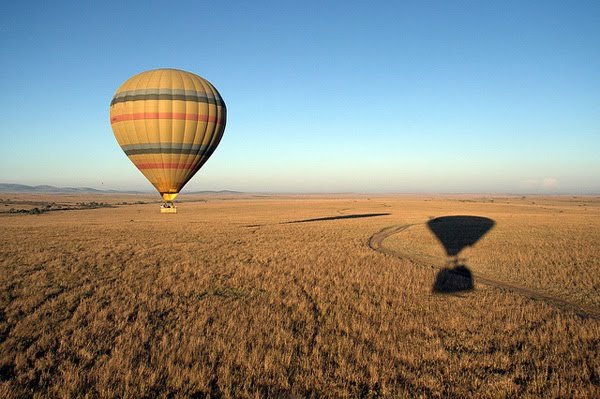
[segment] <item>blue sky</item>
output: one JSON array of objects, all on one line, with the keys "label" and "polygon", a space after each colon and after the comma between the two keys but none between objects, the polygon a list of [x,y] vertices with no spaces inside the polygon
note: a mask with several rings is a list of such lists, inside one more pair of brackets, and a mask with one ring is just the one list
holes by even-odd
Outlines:
[{"label": "blue sky", "polygon": [[219,89],[228,107],[227,129],[218,149],[185,190],[231,190],[285,192],[465,192],[510,193],[600,193],[600,1],[579,1],[335,2],[151,2],[56,2],[4,2],[0,7],[0,84],[4,91],[0,99],[0,182],[105,188],[153,189],[117,146],[108,119],[109,102],[119,85],[137,72],[162,67],[185,69],[205,77]]}]

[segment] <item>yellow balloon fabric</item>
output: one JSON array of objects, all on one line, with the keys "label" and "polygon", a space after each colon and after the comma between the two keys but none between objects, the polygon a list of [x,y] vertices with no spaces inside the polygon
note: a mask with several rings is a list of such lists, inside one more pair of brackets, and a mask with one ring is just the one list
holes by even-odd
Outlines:
[{"label": "yellow balloon fabric", "polygon": [[219,93],[211,83],[197,75],[177,69],[157,69],[136,74],[118,88],[110,104],[110,122],[117,141],[127,156],[160,193],[165,201],[172,201],[183,187],[203,165],[218,146],[224,132],[226,121],[226,106]]}]

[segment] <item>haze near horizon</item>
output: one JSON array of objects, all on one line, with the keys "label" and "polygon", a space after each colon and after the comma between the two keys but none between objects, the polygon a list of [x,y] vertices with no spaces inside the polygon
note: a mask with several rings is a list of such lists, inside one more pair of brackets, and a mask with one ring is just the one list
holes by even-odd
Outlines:
[{"label": "haze near horizon", "polygon": [[600,4],[596,2],[469,3],[451,4],[443,2],[372,5],[360,2],[308,2],[276,5],[239,3],[202,5],[183,1],[176,6],[150,2],[84,4],[69,2],[9,4],[2,4],[0,45],[3,57],[0,79],[4,92],[1,101],[0,183],[144,190],[153,189],[117,146],[108,120],[109,103],[116,89],[132,75],[149,69],[171,67],[194,72],[215,84],[228,107],[228,122],[222,142],[209,161],[185,187],[184,191],[221,190],[284,192],[423,192],[600,193],[600,47]]}]

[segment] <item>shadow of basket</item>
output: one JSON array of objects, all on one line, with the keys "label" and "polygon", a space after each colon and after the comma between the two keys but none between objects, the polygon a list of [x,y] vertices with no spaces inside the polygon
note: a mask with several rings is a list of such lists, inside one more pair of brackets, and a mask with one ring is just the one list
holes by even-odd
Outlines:
[{"label": "shadow of basket", "polygon": [[435,280],[432,291],[435,293],[452,293],[464,291],[469,291],[474,289],[474,284],[471,271],[464,265],[459,265],[453,268],[445,268],[439,271]]}]

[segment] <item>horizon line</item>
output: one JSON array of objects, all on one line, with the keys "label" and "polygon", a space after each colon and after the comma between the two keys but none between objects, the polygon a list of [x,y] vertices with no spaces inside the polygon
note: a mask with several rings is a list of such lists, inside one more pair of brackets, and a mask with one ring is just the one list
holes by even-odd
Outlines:
[{"label": "horizon line", "polygon": [[[193,189],[189,191],[181,191],[179,195],[191,195],[205,193],[211,193],[220,194],[227,193],[245,195],[475,195],[500,196],[600,196],[600,192],[578,192],[566,191],[562,192],[558,191],[542,193],[538,192],[466,191],[379,191],[281,191],[274,190],[264,191],[259,190],[255,191],[248,191],[232,189],[204,190]],[[105,188],[101,189],[85,186],[57,186],[48,184],[30,185],[15,183],[0,183],[0,186],[20,186],[34,190],[37,188],[49,188],[50,191],[38,191],[31,192],[23,190],[10,191],[10,189],[0,190],[0,193],[57,194],[100,194],[104,195],[111,194],[126,194],[135,195],[139,194],[148,195],[159,195],[157,191],[149,189],[117,189]],[[74,190],[78,192],[68,192],[68,190]]]}]

